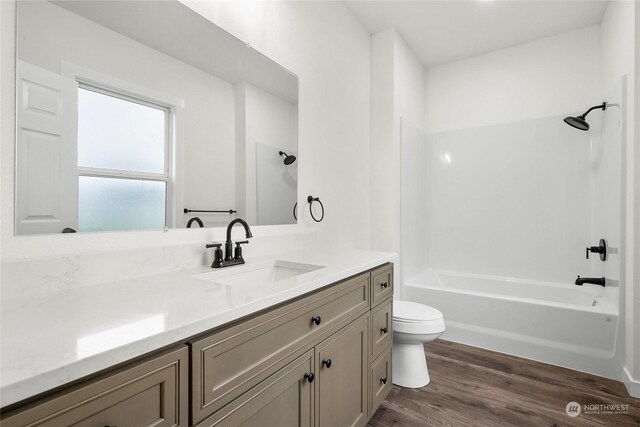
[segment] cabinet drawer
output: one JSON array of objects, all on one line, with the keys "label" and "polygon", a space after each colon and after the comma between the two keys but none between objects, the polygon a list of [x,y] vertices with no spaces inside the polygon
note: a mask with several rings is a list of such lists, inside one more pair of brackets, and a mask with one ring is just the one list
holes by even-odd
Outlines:
[{"label": "cabinet drawer", "polygon": [[392,353],[391,348],[388,348],[382,355],[371,364],[370,375],[370,388],[369,405],[370,411],[369,416],[372,416],[389,393],[392,387],[392,365],[391,361]]},{"label": "cabinet drawer", "polygon": [[92,383],[58,395],[43,403],[33,406],[14,415],[10,415],[2,420],[2,427],[28,426],[40,426],[61,427],[65,426],[84,427],[107,426],[130,427],[151,426],[188,426],[188,349],[185,347],[130,368],[125,369],[93,381]]},{"label": "cabinet drawer", "polygon": [[371,349],[370,353],[372,361],[376,358],[392,344],[392,299],[390,298],[376,307],[371,312],[371,341]]},{"label": "cabinet drawer", "polygon": [[309,427],[313,426],[314,394],[314,383],[309,383],[304,374],[313,374],[314,368],[314,351],[310,350],[289,364],[236,399],[196,427],[250,426]]},{"label": "cabinet drawer", "polygon": [[[319,341],[368,310],[370,297],[369,274],[365,273],[300,300],[236,325],[190,344],[192,348],[192,422],[196,423],[213,413],[293,360],[296,351],[307,345]],[[318,325],[311,319],[320,317]]]},{"label": "cabinet drawer", "polygon": [[371,271],[372,283],[371,287],[372,295],[372,306],[376,305],[393,295],[393,290],[394,286],[393,279],[393,264],[388,264]]}]

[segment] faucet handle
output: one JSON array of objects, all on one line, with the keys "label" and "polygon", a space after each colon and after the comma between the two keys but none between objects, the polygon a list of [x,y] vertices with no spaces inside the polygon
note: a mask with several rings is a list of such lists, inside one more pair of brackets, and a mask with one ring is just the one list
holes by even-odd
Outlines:
[{"label": "faucet handle", "polygon": [[222,244],[223,243],[219,243],[215,242],[210,244],[206,244],[206,248],[215,248],[214,253],[214,259],[211,266],[213,268],[219,268],[222,266],[223,258],[223,253],[221,248]]},{"label": "faucet handle", "polygon": [[247,244],[249,243],[248,239],[243,241],[239,241],[235,242],[234,259],[239,260],[243,259],[242,250],[241,244]]}]

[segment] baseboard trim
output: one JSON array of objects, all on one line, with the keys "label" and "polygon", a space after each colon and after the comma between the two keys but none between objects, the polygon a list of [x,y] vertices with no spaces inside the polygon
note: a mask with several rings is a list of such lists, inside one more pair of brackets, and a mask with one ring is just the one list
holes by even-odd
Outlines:
[{"label": "baseboard trim", "polygon": [[631,396],[636,398],[640,398],[640,381],[633,379],[630,373],[625,366],[623,369],[624,384],[627,390]]}]

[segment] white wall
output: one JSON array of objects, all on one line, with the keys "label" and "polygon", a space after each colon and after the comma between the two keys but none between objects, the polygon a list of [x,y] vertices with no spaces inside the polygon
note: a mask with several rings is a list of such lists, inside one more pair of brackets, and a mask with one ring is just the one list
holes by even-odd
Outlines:
[{"label": "white wall", "polygon": [[[184,205],[178,206],[178,213],[185,207],[193,209],[228,209],[235,206],[234,161],[228,161],[234,157],[234,89],[232,84],[117,33],[51,3],[43,2],[20,2],[18,7],[19,21],[19,58],[55,73],[60,73],[60,60],[104,74],[184,101],[184,130],[176,144],[181,146],[183,164],[182,177],[177,184],[182,192]],[[190,216],[185,216],[179,213],[176,218],[178,227],[183,227]],[[220,220],[220,216],[201,215],[206,225],[211,226],[210,220]],[[228,216],[222,216],[222,223],[228,222]]]},{"label": "white wall", "polygon": [[[640,21],[637,1],[610,1],[601,24],[602,87],[606,91],[612,91],[622,75],[627,75],[627,113],[625,118],[626,126],[626,189],[625,193],[626,233],[625,269],[626,275],[625,302],[626,322],[626,368],[636,381],[640,381],[640,280],[640,208],[640,188],[637,184],[640,170],[637,165],[640,160],[636,154],[637,141],[636,137],[638,120],[634,121],[635,111],[640,100],[636,98],[636,82],[637,70],[634,61],[638,60],[637,46],[640,35]],[[640,383],[636,383],[636,393],[640,395]]]},{"label": "white wall", "polygon": [[590,106],[601,102],[599,29],[597,25],[502,50],[427,69],[425,73],[425,101],[424,130],[429,133],[453,129],[468,128],[550,116],[570,112],[582,112]]},{"label": "white wall", "polygon": [[372,248],[381,250],[400,251],[400,216],[401,118],[406,119],[413,123],[421,123],[423,113],[424,69],[396,30],[392,29],[373,35],[372,40],[372,147],[371,180],[372,221],[371,228]]},{"label": "white wall", "polygon": [[[633,337],[630,341],[634,349],[632,374],[634,383],[626,385],[632,390],[635,397],[640,397],[640,286],[638,282],[634,282],[633,292],[635,293],[627,298],[634,301],[632,309],[634,314],[633,318],[628,318],[627,323],[627,328],[630,329],[628,325],[634,325]],[[635,71],[634,84],[635,88],[634,101],[635,116],[633,133],[634,135],[633,143],[628,144],[636,147],[640,147],[640,128],[638,127],[640,123],[640,42],[636,42],[640,39],[640,8],[636,3],[635,8],[635,33],[634,40],[636,40],[635,47]],[[640,220],[637,215],[634,215],[633,225],[634,235],[634,251],[633,255],[634,277],[639,277],[640,273],[637,271],[640,266],[640,245]],[[634,178],[632,181],[634,183],[634,204],[633,212],[640,213],[640,186],[635,184],[640,181],[640,156],[634,156],[634,164],[632,169]],[[627,265],[627,270],[631,269],[631,265]],[[630,216],[628,210],[626,215]]]},{"label": "white wall", "polygon": [[[311,194],[321,197],[327,211],[326,219],[318,225],[309,217],[308,210],[300,209],[298,226],[254,227],[254,235],[284,234],[309,230],[318,231],[321,242],[363,248],[369,247],[370,221],[369,185],[370,97],[370,36],[344,5],[330,2],[195,2],[192,7],[209,10],[203,12],[217,23],[295,73],[300,78],[299,121],[299,201],[301,208],[306,206],[306,195]],[[103,251],[203,242],[222,237],[222,229],[190,230],[171,230],[167,232],[119,232],[68,236],[55,235],[14,237],[13,232],[13,158],[15,139],[15,60],[13,47],[15,42],[14,2],[3,0],[0,33],[3,49],[0,53],[2,85],[0,89],[1,116],[2,225],[0,230],[3,260]]]},{"label": "white wall", "polygon": [[[424,90],[424,69],[408,46],[395,29],[391,29],[372,35],[371,102],[371,175],[370,191],[371,205],[371,249],[400,252],[402,248],[402,222],[401,203],[402,199],[401,156],[402,120],[420,124],[423,115],[424,101],[422,94]],[[395,269],[395,281],[398,285],[397,290],[398,295],[402,296],[402,260],[400,267]],[[404,259],[402,252],[400,259]]]},{"label": "white wall", "polygon": [[400,263],[402,271],[402,277],[406,281],[423,270],[427,259],[428,233],[429,220],[431,211],[427,209],[429,192],[429,180],[427,175],[428,156],[429,152],[425,135],[421,128],[403,117],[401,123],[401,253]]}]

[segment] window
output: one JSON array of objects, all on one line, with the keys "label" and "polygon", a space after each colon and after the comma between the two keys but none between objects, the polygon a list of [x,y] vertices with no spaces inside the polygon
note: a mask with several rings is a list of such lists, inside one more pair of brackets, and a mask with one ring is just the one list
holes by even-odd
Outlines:
[{"label": "window", "polygon": [[79,231],[99,231],[163,229],[167,222],[167,209],[170,190],[171,108],[110,90],[86,84],[80,82],[78,92],[78,154],[79,192],[78,221]]}]

